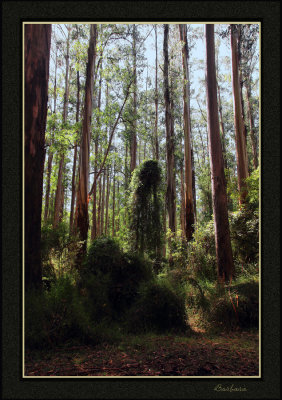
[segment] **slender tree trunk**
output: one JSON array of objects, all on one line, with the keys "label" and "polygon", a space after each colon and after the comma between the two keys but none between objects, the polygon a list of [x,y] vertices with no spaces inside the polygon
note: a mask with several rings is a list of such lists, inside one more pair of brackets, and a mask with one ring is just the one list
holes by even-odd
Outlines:
[{"label": "slender tree trunk", "polygon": [[118,218],[117,221],[116,230],[119,231],[120,227],[120,192],[119,181],[118,179],[117,186],[117,214]]},{"label": "slender tree trunk", "polygon": [[157,25],[155,25],[155,70],[156,68],[155,75],[155,126],[154,130],[155,136],[155,154],[156,160],[159,160],[159,149],[158,130],[158,58],[157,33]]},{"label": "slender tree trunk", "polygon": [[234,109],[235,131],[236,149],[237,163],[238,185],[239,190],[240,194],[240,204],[245,203],[246,199],[247,192],[246,185],[244,181],[248,176],[247,156],[246,149],[246,143],[244,135],[244,122],[242,118],[242,113],[240,97],[239,67],[238,62],[238,34],[233,26],[231,24],[231,38],[232,60],[232,83],[233,87]]},{"label": "slender tree trunk", "polygon": [[[238,28],[238,47],[237,45],[238,53],[238,62],[239,74],[240,94],[241,108],[243,124],[243,133],[245,141],[245,145],[247,149],[247,129],[245,121],[245,110],[243,92],[243,78],[242,74],[241,57],[242,59],[241,50],[241,39],[242,41],[241,34],[241,29],[239,25]],[[247,165],[248,167],[248,161],[247,154],[246,152],[246,157]]]},{"label": "slender tree trunk", "polygon": [[136,29],[136,25],[134,23],[133,28],[133,62],[134,78],[133,83],[134,87],[133,94],[133,114],[134,118],[133,123],[133,129],[131,141],[131,149],[130,147],[131,158],[130,169],[131,173],[133,172],[136,167],[137,147],[137,81],[136,60],[136,37],[137,33]]},{"label": "slender tree trunk", "polygon": [[126,140],[125,147],[125,158],[124,162],[125,162],[124,166],[125,170],[125,189],[129,188],[128,187],[128,143]]},{"label": "slender tree trunk", "polygon": [[[44,219],[45,223],[48,218],[49,210],[49,206],[50,186],[52,168],[53,154],[53,152],[49,149],[48,159],[47,170],[47,182],[46,187],[45,202]],[[53,114],[56,114],[56,109],[57,89],[57,58],[58,46],[56,42],[55,66],[55,70],[54,91],[54,103]],[[51,148],[53,140],[51,138],[50,147]]]},{"label": "slender tree trunk", "polygon": [[258,165],[258,159],[257,146],[256,139],[255,135],[254,128],[253,114],[250,99],[251,95],[250,94],[250,86],[248,82],[246,85],[246,94],[247,100],[248,114],[249,124],[251,143],[252,147],[253,161],[254,169],[257,169]]},{"label": "slender tree trunk", "polygon": [[171,107],[171,100],[170,95],[168,74],[169,66],[168,49],[168,45],[169,25],[165,23],[164,28],[164,42],[163,46],[164,60],[164,90],[165,112],[166,138],[167,172],[167,180],[166,201],[168,213],[169,221],[169,227],[172,232],[175,232],[176,228],[176,206],[175,201],[176,197],[175,182],[175,175],[174,170],[175,166],[174,157],[174,130],[172,114]]},{"label": "slender tree trunk", "polygon": [[194,158],[193,145],[192,143],[191,153],[192,171],[192,184],[193,202],[194,222],[194,224],[196,224],[197,218],[196,198],[196,180],[195,167]]},{"label": "slender tree trunk", "polygon": [[218,104],[220,121],[221,139],[222,145],[222,149],[224,161],[224,166],[226,170],[227,168],[227,159],[225,141],[225,132],[223,118],[222,112],[222,108],[220,92],[220,88],[219,84],[217,84],[218,96]]},{"label": "slender tree trunk", "polygon": [[110,187],[110,180],[109,167],[107,167],[107,183],[106,200],[106,207],[105,224],[105,234],[106,236],[108,232],[109,218],[109,205]]},{"label": "slender tree trunk", "polygon": [[79,183],[77,193],[76,217],[78,230],[82,241],[84,242],[80,252],[78,254],[76,263],[79,267],[86,252],[88,229],[89,225],[88,214],[88,192],[89,170],[90,139],[90,134],[92,110],[94,79],[94,75],[96,52],[96,39],[97,25],[93,23],[90,27],[90,38],[88,52],[88,61],[86,71],[85,96],[84,110],[80,156],[79,175]]},{"label": "slender tree trunk", "polygon": [[112,235],[114,238],[115,234],[115,169],[113,172],[113,190],[112,207]]},{"label": "slender tree trunk", "polygon": [[218,272],[218,278],[220,282],[230,281],[234,273],[234,268],[231,244],[228,218],[226,189],[224,171],[224,164],[220,137],[218,113],[217,94],[217,88],[215,64],[214,33],[214,24],[205,24],[206,36],[206,71],[207,93],[208,128],[210,161],[212,189],[213,208],[214,218],[215,234],[216,252]]},{"label": "slender tree trunk", "polygon": [[26,24],[24,27],[24,83],[25,87],[24,96],[24,118],[25,140],[25,152],[24,156],[25,170],[24,193],[25,223],[24,221],[25,239],[25,262],[24,266],[25,282],[25,288],[38,287],[42,287],[42,270],[40,244],[41,240],[41,220],[43,185],[43,175],[45,155],[45,134],[47,111],[49,70],[49,66],[51,35],[51,24]]},{"label": "slender tree trunk", "polygon": [[[97,183],[96,181],[93,190],[93,201],[92,220],[92,225],[91,236],[91,240],[94,240],[97,236],[98,232],[97,227]],[[95,159],[94,172],[94,176],[98,175],[97,174],[97,169],[98,149],[98,135],[96,135],[95,144]]]},{"label": "slender tree trunk", "polygon": [[[62,220],[63,214],[62,210],[64,206],[64,189],[63,182],[64,180],[63,175],[65,167],[65,156],[62,151],[59,167],[57,186],[55,201],[54,219],[53,224],[54,228],[58,227],[58,223]],[[70,32],[70,28],[68,31],[67,45],[66,60],[65,89],[64,97],[63,118],[63,122],[66,123],[67,119],[68,111],[69,89],[69,52]]]},{"label": "slender tree trunk", "polygon": [[182,164],[180,172],[181,176],[181,200],[180,219],[180,223],[181,227],[182,235],[184,238],[186,236],[185,231],[185,200],[184,181],[184,177],[183,166]]},{"label": "slender tree trunk", "polygon": [[48,160],[47,169],[47,181],[46,188],[45,201],[44,218],[44,222],[46,222],[48,218],[49,208],[50,187],[51,186],[50,184],[52,167],[53,155],[52,151],[49,150]]},{"label": "slender tree trunk", "polygon": [[190,116],[190,106],[189,108],[190,101],[189,78],[188,58],[189,60],[187,37],[187,25],[179,25],[180,35],[180,40],[183,42],[182,51],[183,71],[184,75],[183,100],[184,104],[184,150],[185,172],[185,229],[186,237],[187,241],[191,241],[194,231],[194,222],[193,199],[193,192],[192,169],[191,146]]},{"label": "slender tree trunk", "polygon": [[103,174],[102,189],[102,193],[101,210],[101,235],[105,234],[104,233],[104,221],[105,203],[105,195],[106,177],[106,171],[104,170]]},{"label": "slender tree trunk", "polygon": [[[70,233],[74,232],[73,231],[74,208],[75,204],[76,191],[76,187],[75,183],[76,179],[76,174],[77,154],[77,142],[75,142],[74,151],[73,171],[72,172],[72,192],[71,201],[70,222]],[[76,112],[76,123],[80,122],[79,121],[80,105],[80,78],[79,71],[77,71],[77,91]]]},{"label": "slender tree trunk", "polygon": [[102,190],[101,175],[98,182],[98,189],[99,197],[98,202],[97,219],[97,236],[100,236],[101,234],[101,196]]}]

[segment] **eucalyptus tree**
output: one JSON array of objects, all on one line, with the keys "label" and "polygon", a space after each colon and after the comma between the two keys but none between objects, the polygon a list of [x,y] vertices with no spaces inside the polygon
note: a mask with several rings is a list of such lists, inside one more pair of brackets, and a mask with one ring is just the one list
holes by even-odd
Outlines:
[{"label": "eucalyptus tree", "polygon": [[[62,220],[63,215],[64,201],[64,191],[63,178],[65,166],[65,155],[63,150],[60,155],[59,169],[58,174],[57,186],[55,200],[54,215],[53,226],[57,227],[58,223]],[[65,62],[66,67],[65,74],[65,85],[63,105],[63,122],[64,128],[67,123],[68,112],[69,94],[69,63],[70,53],[69,55],[70,47],[70,36],[72,27],[69,25],[66,26],[67,31],[66,44]]]},{"label": "eucalyptus tree", "polygon": [[218,113],[217,94],[217,88],[215,64],[214,24],[205,24],[206,40],[206,73],[207,95],[207,108],[208,122],[209,144],[210,164],[212,189],[213,209],[214,217],[215,237],[218,278],[220,282],[230,281],[234,273],[234,267],[231,244],[229,226],[227,206],[227,199],[224,169],[224,164],[221,145]]},{"label": "eucalyptus tree", "polygon": [[238,181],[238,185],[240,196],[240,204],[246,202],[247,190],[245,181],[248,176],[248,164],[247,160],[246,139],[244,134],[245,128],[242,111],[242,105],[240,95],[240,77],[239,70],[238,47],[238,30],[236,25],[231,25],[230,33],[231,37],[232,66],[232,84],[233,90],[234,112],[235,135],[236,143],[237,167]]},{"label": "eucalyptus tree", "polygon": [[182,45],[183,76],[184,77],[183,90],[183,100],[184,122],[184,144],[185,184],[184,182],[185,191],[184,202],[185,200],[184,210],[185,208],[184,222],[185,232],[187,241],[191,241],[194,230],[194,222],[193,199],[192,165],[191,148],[191,129],[190,106],[190,88],[189,67],[188,62],[189,58],[189,54],[187,38],[187,26],[182,24],[179,25],[180,38]]},{"label": "eucalyptus tree", "polygon": [[94,74],[96,54],[96,31],[97,27],[96,24],[90,24],[90,35],[88,53],[88,60],[86,70],[85,95],[84,106],[84,110],[81,141],[79,167],[79,181],[77,193],[76,210],[76,226],[83,244],[77,256],[77,265],[79,266],[86,251],[89,222],[88,215],[88,192],[89,170],[90,139],[90,137],[92,110],[94,78]]},{"label": "eucalyptus tree", "polygon": [[167,176],[166,204],[167,208],[169,223],[169,227],[172,232],[176,232],[176,198],[175,175],[174,168],[175,170],[174,155],[174,129],[172,112],[171,97],[169,85],[169,61],[168,48],[169,28],[169,24],[164,24],[164,39],[163,44],[164,66],[163,68],[164,84],[165,117],[166,137],[166,154]]},{"label": "eucalyptus tree", "polygon": [[25,87],[24,108],[24,125],[25,135],[24,139],[25,147],[24,152],[25,170],[24,193],[25,221],[24,225],[25,233],[25,287],[29,288],[33,286],[37,287],[41,287],[42,283],[42,267],[40,250],[41,232],[41,219],[43,184],[43,176],[45,152],[45,134],[47,110],[48,92],[49,66],[51,35],[51,24],[25,24],[24,29],[24,83]]}]

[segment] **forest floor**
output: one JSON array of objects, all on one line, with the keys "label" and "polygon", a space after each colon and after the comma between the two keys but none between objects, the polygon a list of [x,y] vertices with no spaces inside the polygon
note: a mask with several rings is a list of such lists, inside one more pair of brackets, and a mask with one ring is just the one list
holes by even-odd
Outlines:
[{"label": "forest floor", "polygon": [[120,344],[88,345],[81,345],[65,344],[49,350],[25,350],[25,376],[130,376],[259,376],[259,337],[257,332],[241,332],[224,333],[217,335],[208,335],[200,331],[190,337],[184,336],[172,336],[154,335],[134,336],[126,337]]}]

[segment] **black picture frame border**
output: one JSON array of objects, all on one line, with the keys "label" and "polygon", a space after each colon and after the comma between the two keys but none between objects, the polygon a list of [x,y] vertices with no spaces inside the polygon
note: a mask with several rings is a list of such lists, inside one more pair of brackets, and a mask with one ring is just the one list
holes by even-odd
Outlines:
[{"label": "black picture frame border", "polygon": [[[2,399],[121,399],[196,399],[227,398],[227,393],[215,392],[214,387],[219,383],[229,386],[246,387],[248,392],[229,392],[228,398],[279,399],[280,381],[279,345],[280,265],[280,130],[280,1],[211,1],[58,1],[2,1],[2,173],[2,284]],[[158,378],[62,379],[48,379],[44,378],[22,379],[22,312],[22,114],[22,21],[89,21],[89,14],[98,22],[120,22],[141,21],[178,22],[186,20],[193,22],[209,22],[262,21],[262,133],[261,137],[262,155],[262,333],[262,379],[194,378],[166,379]]]}]

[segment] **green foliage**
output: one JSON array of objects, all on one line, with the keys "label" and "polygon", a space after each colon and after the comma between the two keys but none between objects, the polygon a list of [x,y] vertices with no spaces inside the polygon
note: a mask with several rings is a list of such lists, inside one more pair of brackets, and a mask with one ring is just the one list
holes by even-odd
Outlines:
[{"label": "green foliage", "polygon": [[128,315],[129,330],[133,332],[149,332],[184,331],[189,328],[187,324],[185,312],[185,306],[183,297],[175,292],[165,281],[150,280],[149,282],[144,282],[140,288],[139,295],[134,305]]},{"label": "green foliage", "polygon": [[135,300],[140,283],[151,279],[152,275],[152,271],[149,264],[142,258],[136,254],[124,253],[119,247],[115,240],[106,237],[102,237],[95,240],[90,246],[81,276],[81,286],[86,288],[87,294],[90,300],[90,306],[92,310],[92,315],[94,319],[99,320],[106,318],[112,320],[120,317],[124,311],[128,309]]},{"label": "green foliage", "polygon": [[213,291],[208,297],[208,301],[210,305],[209,310],[206,314],[207,323],[214,330],[233,330],[238,328],[242,329],[253,328],[258,328],[259,314],[259,286],[257,280],[254,279],[237,284],[236,283],[232,284],[230,288],[218,288],[215,294]]},{"label": "green foliage", "polygon": [[230,227],[231,240],[233,249],[233,255],[236,260],[241,263],[249,263],[258,262],[259,252],[259,221],[258,212],[253,210],[246,206],[241,208],[241,210],[231,214]]},{"label": "green foliage", "polygon": [[43,281],[48,287],[50,283],[55,280],[56,276],[60,276],[67,272],[73,272],[75,261],[75,257],[81,244],[76,236],[69,236],[69,229],[68,224],[61,222],[55,229],[50,222],[44,225],[41,230],[41,251],[43,274]]},{"label": "green foliage", "polygon": [[212,219],[205,227],[198,226],[194,233],[194,240],[188,243],[188,267],[191,272],[196,279],[201,279],[213,281],[216,281],[217,277],[216,256],[215,247],[215,243],[214,224]]},{"label": "green foliage", "polygon": [[260,175],[259,166],[246,180],[248,191],[247,199],[249,208],[253,209],[254,210],[258,210],[259,206],[259,179]]},{"label": "green foliage", "polygon": [[173,265],[173,268],[176,269],[186,270],[187,268],[188,249],[186,240],[183,235],[183,233],[180,229],[175,232],[173,232],[168,228],[166,233],[166,237],[168,241],[170,244],[170,265]]},{"label": "green foliage", "polygon": [[25,297],[25,339],[27,347],[32,347],[36,348],[48,346],[60,343],[72,338],[77,338],[81,341],[86,341],[91,340],[91,325],[89,315],[86,310],[77,290],[70,277],[64,276],[54,282],[51,286],[50,290],[41,292],[33,291],[28,292]]},{"label": "green foliage", "polygon": [[161,214],[162,210],[161,187],[162,179],[160,167],[157,160],[147,160],[140,164],[140,166],[136,168],[131,179],[130,188],[131,193],[129,201],[129,209],[130,229],[132,234],[131,241],[133,249],[142,253],[145,251],[153,257],[157,257],[162,241],[162,231]]}]

